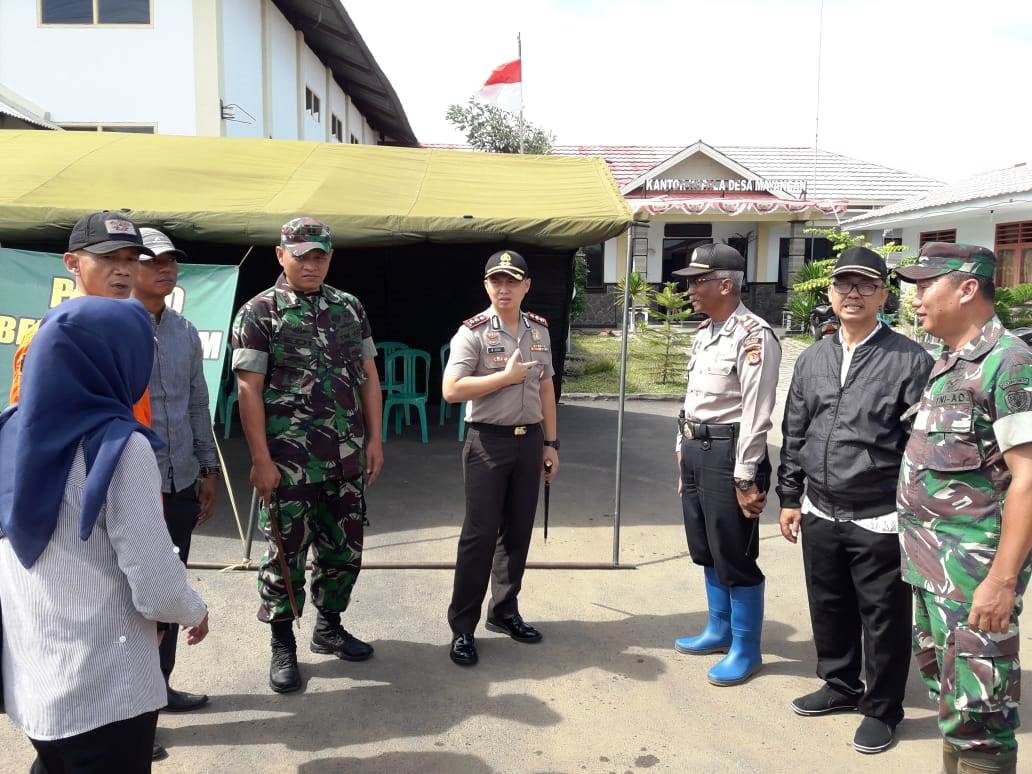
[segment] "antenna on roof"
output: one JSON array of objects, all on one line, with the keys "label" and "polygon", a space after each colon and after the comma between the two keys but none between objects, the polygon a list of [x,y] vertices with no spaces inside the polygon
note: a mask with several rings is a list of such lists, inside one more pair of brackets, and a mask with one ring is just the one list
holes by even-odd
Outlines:
[{"label": "antenna on roof", "polygon": [[817,185],[818,153],[819,127],[821,84],[822,46],[823,20],[823,14],[824,0],[819,0],[818,35],[817,60],[816,93],[815,120],[814,154],[813,169],[813,192],[816,193]]}]

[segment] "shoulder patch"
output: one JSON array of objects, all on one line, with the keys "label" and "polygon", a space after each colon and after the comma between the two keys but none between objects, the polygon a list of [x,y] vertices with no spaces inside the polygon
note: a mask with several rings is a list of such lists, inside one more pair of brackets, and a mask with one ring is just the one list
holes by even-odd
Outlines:
[{"label": "shoulder patch", "polygon": [[1032,394],[1022,386],[1013,386],[1005,391],[1004,396],[1006,405],[1009,410],[1014,413],[1019,413],[1028,411],[1032,402]]},{"label": "shoulder patch", "polygon": [[541,316],[528,311],[523,313],[527,316],[526,317],[539,324],[545,327],[548,327],[548,323],[547,319]]},{"label": "shoulder patch", "polygon": [[748,352],[754,350],[762,350],[763,344],[763,338],[762,333],[752,333],[743,340],[742,347],[745,352]]},{"label": "shoulder patch", "polygon": [[472,330],[488,322],[489,318],[486,314],[482,313],[463,321],[463,325]]}]

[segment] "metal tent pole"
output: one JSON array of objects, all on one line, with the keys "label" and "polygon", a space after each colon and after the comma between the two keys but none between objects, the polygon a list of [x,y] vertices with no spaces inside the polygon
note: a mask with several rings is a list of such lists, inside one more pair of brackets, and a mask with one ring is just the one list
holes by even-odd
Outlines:
[{"label": "metal tent pole", "polygon": [[624,292],[620,370],[615,481],[613,552],[612,564],[619,567],[622,485],[622,454],[626,389],[626,378],[630,321],[630,277],[632,273],[635,254],[635,228],[641,226],[647,226],[647,222],[635,220],[628,232],[628,244],[624,283]]}]

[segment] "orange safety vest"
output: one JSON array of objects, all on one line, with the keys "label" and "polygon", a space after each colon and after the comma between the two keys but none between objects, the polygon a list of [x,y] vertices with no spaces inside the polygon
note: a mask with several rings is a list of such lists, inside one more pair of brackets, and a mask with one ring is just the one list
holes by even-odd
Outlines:
[{"label": "orange safety vest", "polygon": [[[13,364],[13,376],[9,396],[9,405],[17,404],[20,396],[21,378],[23,363],[30,342],[38,329],[37,325],[28,331],[19,342],[19,346],[15,354]],[[149,385],[140,399],[133,407],[133,413],[138,422],[150,428],[152,421],[152,416]]]}]

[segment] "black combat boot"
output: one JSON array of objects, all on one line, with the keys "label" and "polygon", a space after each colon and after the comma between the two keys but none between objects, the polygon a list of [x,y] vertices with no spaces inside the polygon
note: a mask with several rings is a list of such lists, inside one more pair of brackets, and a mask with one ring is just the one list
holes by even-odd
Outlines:
[{"label": "black combat boot", "polygon": [[278,693],[286,693],[296,691],[301,688],[301,680],[296,653],[296,644],[291,621],[273,621],[271,625],[271,648],[272,652],[269,676],[269,684],[272,690]]},{"label": "black combat boot", "polygon": [[374,649],[369,645],[356,638],[340,626],[340,612],[318,610],[311,646],[311,651],[318,654],[334,655],[343,660],[354,661],[365,661],[373,655]]}]

